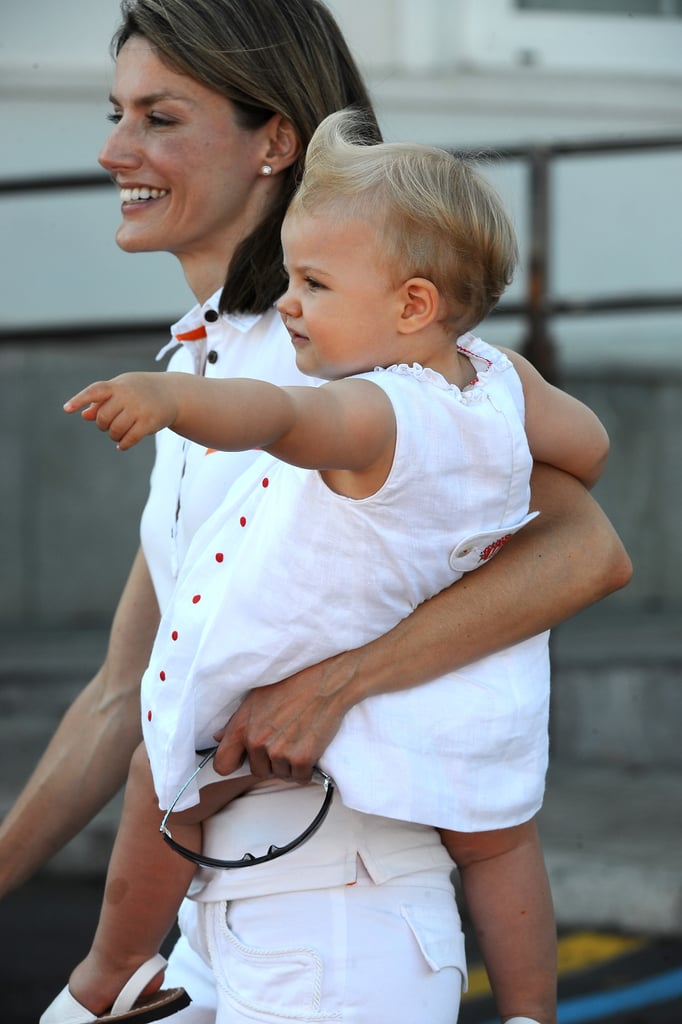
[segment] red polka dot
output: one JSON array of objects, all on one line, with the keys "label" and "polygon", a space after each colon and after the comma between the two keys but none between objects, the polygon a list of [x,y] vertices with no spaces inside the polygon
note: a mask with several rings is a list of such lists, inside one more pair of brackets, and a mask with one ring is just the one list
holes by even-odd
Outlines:
[{"label": "red polka dot", "polygon": [[162,682],[166,680],[166,675],[165,671],[161,670],[159,674],[159,677]]},{"label": "red polka dot", "polygon": [[224,559],[224,554],[221,552],[217,552],[215,555],[215,559],[217,563],[222,563]]},{"label": "red polka dot", "polygon": [[269,478],[265,477],[264,479],[263,477],[262,484],[263,488],[267,488],[269,485]]},{"label": "red polka dot", "polygon": [[171,638],[173,641],[177,641],[178,637],[178,632],[177,630],[173,630],[171,634]]},{"label": "red polka dot", "polygon": [[243,527],[245,526],[247,521],[245,516],[241,516],[239,522],[240,522],[240,526]]},{"label": "red polka dot", "polygon": [[150,723],[152,719],[152,711],[150,710],[148,710],[147,714],[147,718]]},{"label": "red polka dot", "polygon": [[192,597],[192,603],[195,604],[199,603],[201,599],[201,594],[197,594]]}]

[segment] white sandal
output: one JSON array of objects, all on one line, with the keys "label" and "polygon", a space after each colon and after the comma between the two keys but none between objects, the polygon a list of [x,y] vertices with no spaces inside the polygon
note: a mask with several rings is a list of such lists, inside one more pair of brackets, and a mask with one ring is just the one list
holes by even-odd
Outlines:
[{"label": "white sandal", "polygon": [[93,1014],[73,997],[67,986],[63,989],[41,1016],[39,1024],[92,1024],[96,1022],[107,1022],[130,1021],[134,1024],[148,1024],[168,1017],[189,1005],[191,1000],[183,988],[161,990],[146,997],[139,996],[149,982],[166,967],[166,960],[158,953],[139,967],[124,986],[108,1013],[99,1017]]}]

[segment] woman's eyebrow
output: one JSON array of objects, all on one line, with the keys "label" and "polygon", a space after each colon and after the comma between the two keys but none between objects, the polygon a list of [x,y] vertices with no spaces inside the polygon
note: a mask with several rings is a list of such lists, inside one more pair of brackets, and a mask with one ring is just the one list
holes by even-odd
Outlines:
[{"label": "woman's eyebrow", "polygon": [[[158,102],[170,100],[188,103],[194,102],[189,97],[164,90],[137,97],[133,100],[133,106],[144,107],[153,105]],[[113,93],[109,95],[109,102],[116,107],[122,105]]]}]

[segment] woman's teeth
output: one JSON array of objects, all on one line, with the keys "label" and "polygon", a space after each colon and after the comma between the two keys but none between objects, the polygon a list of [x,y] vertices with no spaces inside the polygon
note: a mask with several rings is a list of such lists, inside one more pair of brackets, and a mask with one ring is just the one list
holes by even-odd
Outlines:
[{"label": "woman's teeth", "polygon": [[120,198],[122,202],[130,202],[143,201],[160,198],[166,195],[169,190],[143,187],[123,188],[120,191]]}]

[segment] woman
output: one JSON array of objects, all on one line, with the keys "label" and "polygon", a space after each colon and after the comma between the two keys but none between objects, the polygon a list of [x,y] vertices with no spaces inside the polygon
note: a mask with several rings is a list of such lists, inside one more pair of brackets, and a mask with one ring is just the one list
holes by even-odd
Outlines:
[{"label": "woman", "polygon": [[[297,382],[288,343],[271,304],[283,288],[278,242],[280,221],[315,123],[333,108],[368,103],[362,82],[328,13],[312,0],[142,0],[124,4],[124,23],[115,41],[114,128],[100,158],[121,189],[123,217],[116,241],[126,251],[170,251],[177,256],[199,304],[173,330],[182,347],[170,360],[173,369]],[[204,886],[183,912],[183,935],[171,961],[168,982],[184,984],[195,1001],[177,1020],[198,1023],[217,1020],[324,1018],[339,1000],[326,986],[353,982],[352,1000],[368,1020],[454,1019],[463,962],[457,938],[458,916],[441,882],[447,870],[440,846],[428,830],[382,833],[369,817],[349,812],[336,801],[319,836],[293,855],[283,888],[280,862],[226,874]],[[228,725],[216,766],[229,772],[247,752],[254,773],[304,781],[349,707],[371,693],[415,685],[553,625],[627,581],[630,566],[612,530],[577,482],[547,470],[536,475],[532,507],[543,509],[538,524],[513,541],[488,568],[432,601],[382,640],[250,695]],[[143,549],[136,558],[114,619],[106,662],[71,708],[1,832],[2,890],[16,886],[84,825],[121,785],[139,735],[139,682],[178,566],[196,529],[217,503],[216,486],[242,469],[241,456],[201,453],[168,434],[160,442],[142,529]],[[266,850],[282,820],[294,828],[315,810],[315,787],[272,788],[241,800],[230,811],[229,836],[219,815],[207,830],[206,851],[229,858],[234,845]],[[335,929],[333,947],[344,963],[319,967],[308,952],[321,925]],[[387,933],[369,932],[352,907],[374,899],[373,919],[390,921]],[[429,927],[439,922],[437,953],[426,938],[424,903],[408,898],[429,891]],[[283,945],[294,946],[309,968],[303,982],[280,952]],[[344,874],[353,873],[356,886],[338,885],[339,850]],[[407,905],[402,931],[396,935],[396,904]],[[225,888],[227,875],[238,875],[241,892]],[[218,982],[210,980],[206,962],[212,958]],[[286,925],[283,935],[263,933]]]}]

